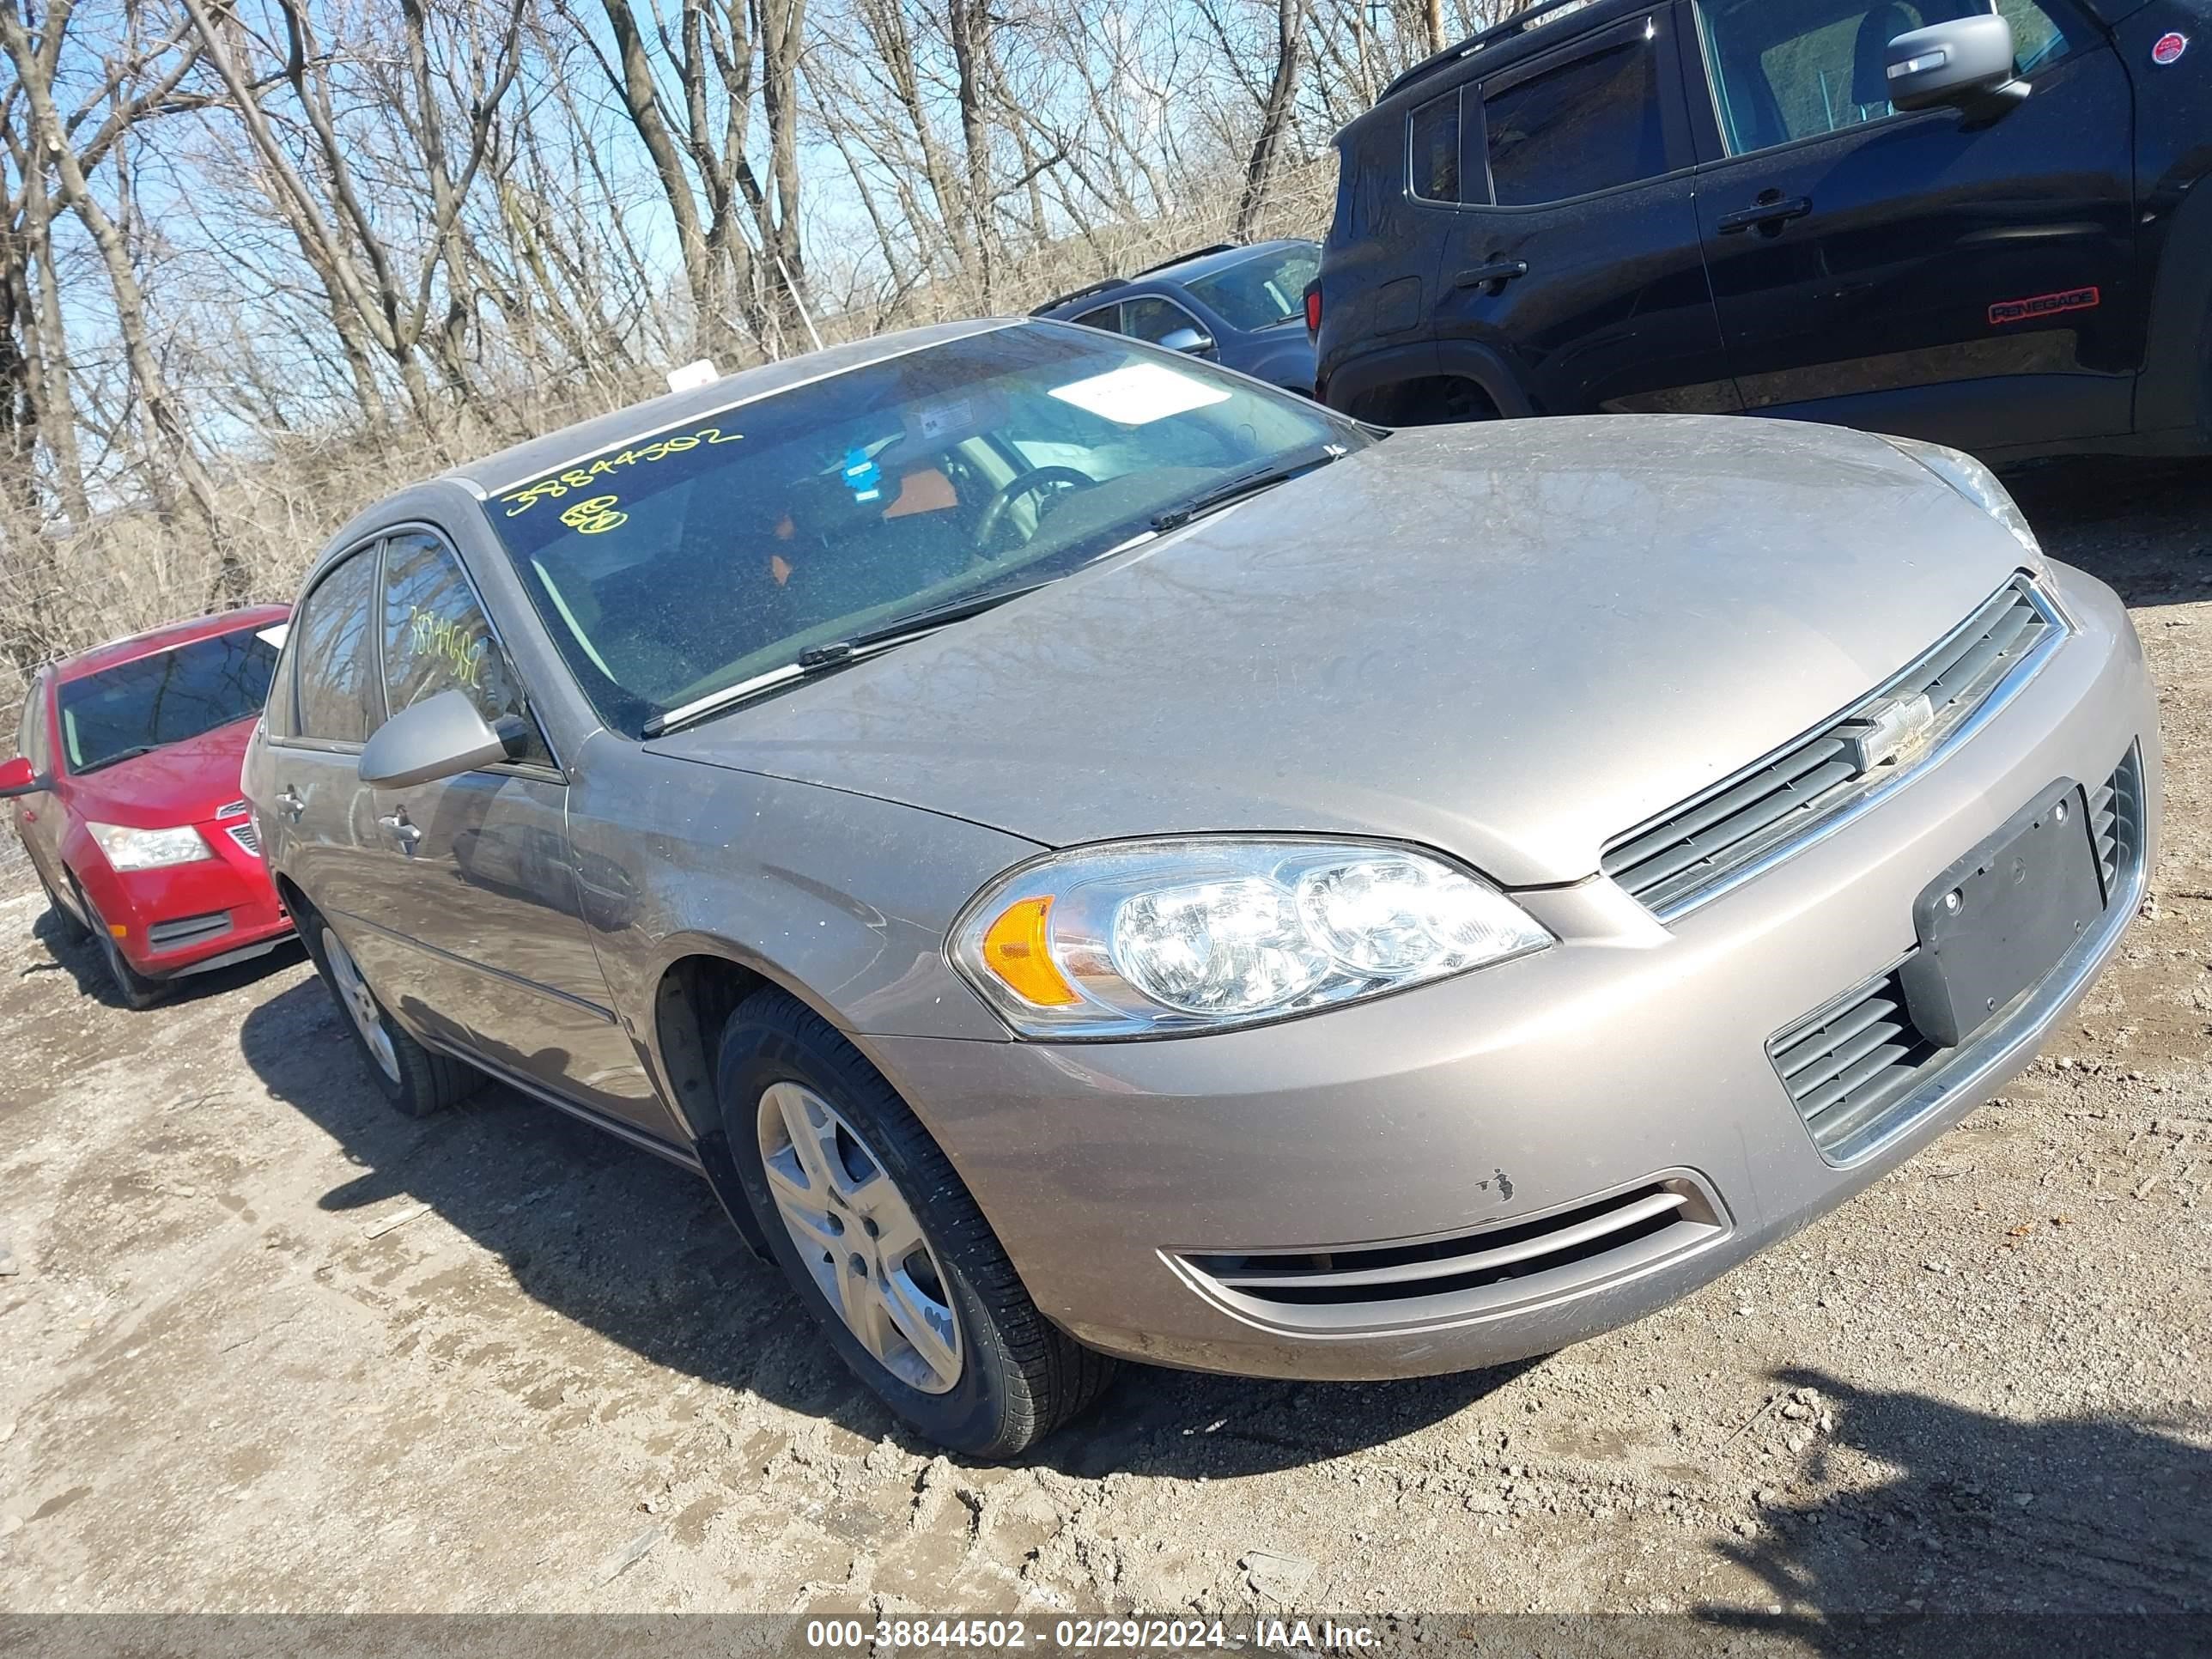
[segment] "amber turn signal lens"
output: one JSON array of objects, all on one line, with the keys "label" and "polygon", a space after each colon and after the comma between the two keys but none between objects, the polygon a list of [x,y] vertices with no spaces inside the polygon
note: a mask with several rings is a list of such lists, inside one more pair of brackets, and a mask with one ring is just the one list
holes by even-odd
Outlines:
[{"label": "amber turn signal lens", "polygon": [[981,942],[981,956],[991,971],[1025,1000],[1040,1006],[1064,1006],[1080,1000],[1050,958],[1047,941],[1047,921],[1053,901],[1048,896],[1024,900],[1009,907],[990,925]]}]

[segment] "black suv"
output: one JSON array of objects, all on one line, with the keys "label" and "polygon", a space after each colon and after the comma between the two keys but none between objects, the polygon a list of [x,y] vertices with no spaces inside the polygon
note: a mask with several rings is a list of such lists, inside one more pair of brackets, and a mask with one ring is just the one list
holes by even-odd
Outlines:
[{"label": "black suv", "polygon": [[2203,453],[2212,447],[2207,309],[2212,308],[2212,187],[2191,187],[2212,171],[2212,0],[1554,0],[1414,67],[1339,136],[1340,189],[1309,314],[1317,325],[1318,394],[1336,408],[1387,423],[1611,410],[1741,411],[1826,421],[1933,439],[2002,459],[2056,452]]}]

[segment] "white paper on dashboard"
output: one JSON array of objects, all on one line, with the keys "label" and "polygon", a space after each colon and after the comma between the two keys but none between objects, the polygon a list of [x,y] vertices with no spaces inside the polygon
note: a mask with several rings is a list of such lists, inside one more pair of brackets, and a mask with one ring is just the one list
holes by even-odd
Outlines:
[{"label": "white paper on dashboard", "polygon": [[1121,424],[1136,426],[1227,400],[1231,394],[1160,364],[1140,362],[1052,390],[1050,396]]},{"label": "white paper on dashboard", "polygon": [[279,650],[283,648],[289,634],[289,621],[277,623],[257,631],[257,637]]}]

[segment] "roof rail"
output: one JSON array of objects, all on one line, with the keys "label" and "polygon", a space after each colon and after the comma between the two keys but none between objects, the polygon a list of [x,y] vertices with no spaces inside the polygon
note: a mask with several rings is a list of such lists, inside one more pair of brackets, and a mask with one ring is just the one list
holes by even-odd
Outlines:
[{"label": "roof rail", "polygon": [[1169,259],[1145,268],[1135,274],[1139,276],[1152,274],[1191,260],[1227,252],[1236,251],[1242,244],[1231,242],[1223,242],[1178,254]]},{"label": "roof rail", "polygon": [[1539,3],[1412,66],[1391,81],[1376,100],[1378,103],[1443,67],[1466,58],[1491,46],[1516,36],[1561,11],[1578,9],[1592,0],[1539,0]]},{"label": "roof rail", "polygon": [[1031,309],[1030,316],[1040,316],[1063,305],[1127,285],[1129,278],[1111,276],[1047,300]]}]

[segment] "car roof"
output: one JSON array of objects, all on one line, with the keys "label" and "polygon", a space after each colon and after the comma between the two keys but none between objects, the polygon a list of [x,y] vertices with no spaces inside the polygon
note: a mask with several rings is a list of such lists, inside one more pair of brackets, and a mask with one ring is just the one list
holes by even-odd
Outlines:
[{"label": "car roof", "polygon": [[739,370],[690,390],[664,394],[542,435],[451,469],[444,475],[483,498],[552,472],[605,448],[839,373],[871,366],[927,347],[1020,325],[1027,319],[984,319],[904,330]]},{"label": "car roof", "polygon": [[1142,270],[1128,277],[1109,277],[1046,302],[1031,314],[1060,319],[1071,311],[1087,310],[1130,296],[1131,290],[1154,284],[1178,285],[1202,279],[1268,252],[1300,246],[1318,246],[1309,238],[1282,238],[1212,248]]},{"label": "car roof", "polygon": [[1441,89],[1450,82],[1445,72],[1479,55],[1485,70],[1575,38],[1589,27],[1597,26],[1649,7],[1649,0],[1543,0],[1538,4],[1480,31],[1418,63],[1395,78],[1379,96],[1373,109],[1346,125],[1355,127],[1384,107],[1401,112],[1406,94]]},{"label": "car roof", "polygon": [[58,659],[51,665],[58,683],[76,680],[120,665],[201,640],[256,626],[264,627],[288,619],[291,611],[288,605],[262,605],[245,606],[169,624],[113,641]]}]

